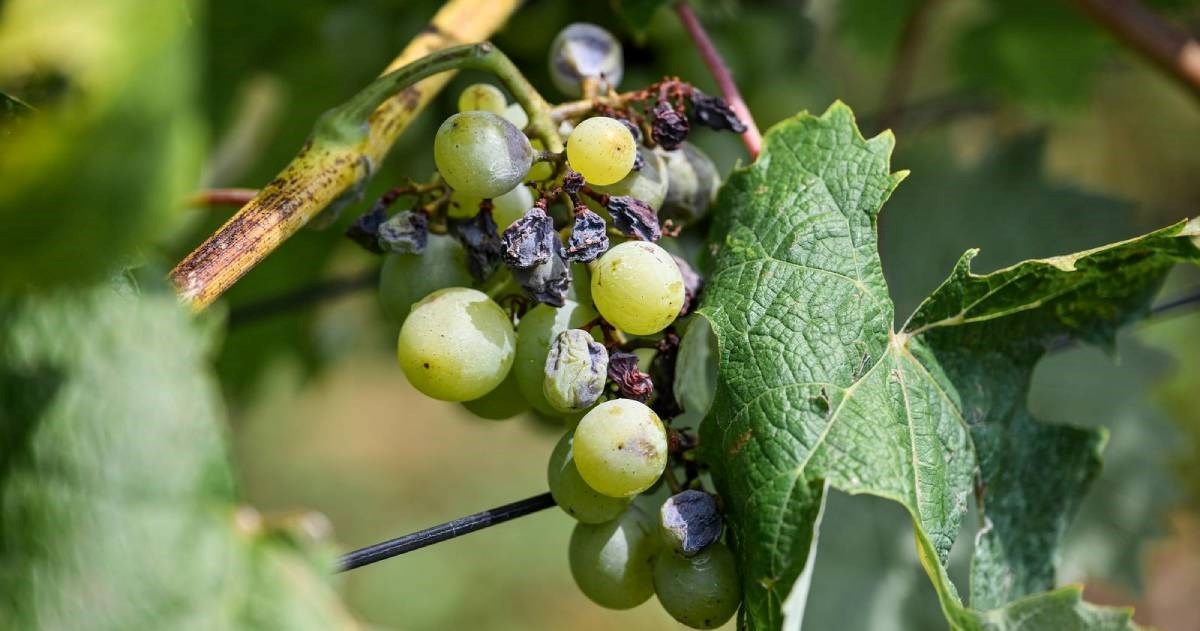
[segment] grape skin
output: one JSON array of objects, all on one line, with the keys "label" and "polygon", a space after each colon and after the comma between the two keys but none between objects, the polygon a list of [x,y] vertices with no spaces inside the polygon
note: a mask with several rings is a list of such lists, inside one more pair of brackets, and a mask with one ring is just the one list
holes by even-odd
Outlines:
[{"label": "grape skin", "polygon": [[[534,200],[533,195],[529,188],[522,184],[503,194],[493,199],[493,219],[497,226],[498,233],[502,233],[511,223],[522,216],[532,207]],[[447,210],[447,216],[458,219],[474,217],[479,211],[482,198],[467,196],[456,191],[451,194],[450,204]]]},{"label": "grape skin", "polygon": [[615,498],[604,495],[589,487],[579,474],[574,462],[572,452],[573,432],[567,432],[559,441],[552,454],[548,464],[547,476],[550,490],[558,506],[569,515],[582,523],[597,524],[617,519],[630,504],[629,498]]},{"label": "grape skin", "polygon": [[591,265],[591,295],[597,309],[612,324],[622,330],[635,335],[649,335],[663,330],[677,318],[684,301],[685,294],[683,278],[676,263],[664,249],[655,244],[642,241],[627,241],[611,248]]},{"label": "grape skin", "polygon": [[668,187],[662,208],[664,216],[673,218],[686,222],[692,222],[702,218],[715,197],[720,185],[720,177],[716,167],[710,158],[693,144],[685,142],[675,151],[659,151],[665,162]]},{"label": "grape skin", "polygon": [[648,514],[635,505],[631,505],[618,519],[600,524],[577,523],[571,537],[568,557],[572,575],[578,587],[593,602],[610,609],[630,609],[648,600],[653,593],[653,560],[657,551],[656,538],[653,534],[653,524]]},{"label": "grape skin", "polygon": [[517,328],[516,357],[513,368],[519,389],[524,397],[535,410],[552,417],[561,417],[562,413],[553,409],[545,398],[543,391],[545,362],[552,342],[559,333],[569,328],[578,328],[595,318],[597,313],[591,308],[568,299],[564,306],[557,309],[548,305],[538,305],[524,315]]},{"label": "grape skin", "polygon": [[[477,83],[469,86],[460,93],[457,104],[459,112],[474,111],[486,111],[503,115],[507,104],[507,100],[504,94],[499,88],[487,83]],[[519,129],[524,125],[518,125]]]},{"label": "grape skin", "polygon": [[527,411],[530,407],[521,394],[516,384],[514,372],[510,369],[504,381],[485,395],[477,399],[467,401],[462,404],[466,409],[475,415],[488,420],[505,420]]},{"label": "grape skin", "polygon": [[480,398],[502,383],[514,361],[516,338],[509,316],[485,294],[473,289],[453,287],[436,291],[414,305],[400,332],[397,343],[397,355],[401,368],[412,385],[426,395],[436,399],[461,402]]},{"label": "grape skin", "polygon": [[655,562],[653,575],[655,591],[663,608],[678,621],[690,627],[700,629],[713,629],[721,626],[733,616],[741,601],[739,581],[735,559],[724,543],[716,542],[689,559],[670,552],[661,553]]},{"label": "grape skin", "polygon": [[582,82],[584,78],[603,79],[603,85],[598,86],[602,91],[607,88],[617,88],[623,76],[623,52],[620,44],[613,35],[601,27],[588,23],[572,23],[557,34],[550,47],[549,63],[551,80],[559,90],[568,96],[575,97],[582,96]]},{"label": "grape skin", "polygon": [[[669,187],[666,163],[660,154],[649,148],[639,146],[637,150],[644,160],[644,166],[639,170],[630,171],[628,175],[614,184],[594,187],[597,191],[614,196],[631,196],[646,203],[657,212],[662,207]],[[589,198],[589,207],[595,204],[594,210],[601,207]],[[607,219],[607,210],[601,215]]]},{"label": "grape skin", "polygon": [[598,116],[583,120],[571,131],[566,144],[567,160],[572,169],[580,173],[589,184],[599,186],[615,184],[628,175],[631,171],[637,155],[637,146],[632,134],[621,122],[613,118]]},{"label": "grape skin", "polygon": [[382,307],[392,322],[399,326],[407,318],[413,304],[433,291],[449,287],[470,285],[473,280],[467,270],[465,248],[455,239],[446,235],[430,234],[424,252],[420,254],[386,254],[381,270],[379,289]]},{"label": "grape skin", "polygon": [[495,198],[511,190],[519,184],[530,170],[533,158],[533,150],[527,137],[509,121],[491,112],[469,111],[451,115],[438,129],[434,142],[434,157],[438,171],[449,186],[466,197]]},{"label": "grape skin", "polygon": [[632,497],[651,487],[661,476],[667,463],[668,449],[666,429],[658,416],[646,405],[630,399],[614,399],[599,404],[582,418],[575,430],[573,448],[576,467],[586,483],[595,490],[612,497]]}]

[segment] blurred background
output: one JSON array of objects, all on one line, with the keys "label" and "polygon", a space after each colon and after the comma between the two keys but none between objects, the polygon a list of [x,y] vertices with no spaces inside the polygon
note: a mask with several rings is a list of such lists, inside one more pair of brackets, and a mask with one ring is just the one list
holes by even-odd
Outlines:
[{"label": "blurred background", "polygon": [[[893,167],[913,171],[884,209],[881,239],[885,268],[901,320],[942,279],[965,248],[981,247],[977,271],[1120,240],[1197,214],[1200,204],[1200,100],[1184,86],[1127,48],[1071,3],[1040,0],[802,0],[767,2],[712,0],[695,4],[763,130],[801,110],[820,112],[837,98],[850,104],[868,136],[890,127],[898,137]],[[240,483],[248,501],[268,513],[312,508],[330,517],[340,546],[357,547],[544,491],[546,459],[560,431],[527,417],[492,423],[419,395],[407,385],[394,360],[395,329],[383,315],[369,281],[379,261],[339,235],[372,199],[405,177],[432,173],[431,137],[464,86],[482,77],[464,72],[401,138],[364,197],[329,230],[303,230],[240,281],[217,308],[229,323],[214,351]],[[1124,334],[1115,353],[1071,347],[1041,362],[1029,403],[1042,420],[1111,428],[1104,472],[1082,509],[1062,556],[1060,582],[1086,581],[1090,601],[1138,606],[1137,621],[1170,630],[1200,629],[1194,601],[1200,585],[1200,314],[1177,310]],[[371,81],[440,6],[434,0],[211,0],[191,5],[175,71],[195,73],[168,91],[158,112],[191,108],[156,165],[175,164],[180,187],[260,187],[293,156],[319,115]],[[337,585],[356,616],[370,624],[399,629],[664,629],[678,626],[653,602],[627,612],[603,611],[578,593],[567,570],[566,549],[573,520],[554,509],[341,576]],[[882,500],[834,495],[826,515],[806,624],[813,629],[934,629],[945,627],[933,592],[916,560],[906,515]],[[711,79],[669,7],[633,27],[606,3],[531,0],[494,40],[551,100],[559,98],[546,76],[546,45],[570,21],[593,21],[619,34],[625,43],[626,90],[675,74],[715,93]],[[229,208],[194,208],[175,215],[152,260],[175,262],[229,217]],[[264,315],[262,301],[333,278],[366,288]],[[695,138],[726,172],[747,156],[736,136],[707,133]],[[1200,2],[1157,0],[1146,5],[1187,32],[1200,33]],[[1163,302],[1200,287],[1197,270],[1179,270],[1159,297]],[[954,554],[957,580],[964,580],[976,518],[969,515]],[[47,75],[20,87],[25,100],[55,99],[55,76]],[[99,159],[121,161],[119,150]]]}]

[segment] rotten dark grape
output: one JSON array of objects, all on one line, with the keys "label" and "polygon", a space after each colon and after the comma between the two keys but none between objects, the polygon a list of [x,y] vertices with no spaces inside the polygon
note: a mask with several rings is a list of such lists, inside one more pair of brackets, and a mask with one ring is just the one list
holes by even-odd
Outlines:
[{"label": "rotten dark grape", "polygon": [[727,130],[737,133],[742,133],[746,131],[746,126],[736,115],[726,102],[719,97],[708,95],[698,90],[693,90],[691,98],[692,110],[692,117],[697,123],[718,131]]},{"label": "rotten dark grape", "polygon": [[543,264],[550,260],[558,244],[553,222],[543,209],[535,206],[527,211],[524,216],[511,224],[504,232],[502,238],[504,261],[511,269],[527,269]]},{"label": "rotten dark grape", "polygon": [[607,234],[607,226],[604,220],[585,206],[581,206],[576,209],[573,228],[566,247],[562,251],[562,256],[569,261],[585,263],[594,260],[606,251],[609,246],[609,240]]},{"label": "rotten dark grape", "polygon": [[614,351],[609,355],[608,372],[608,377],[617,387],[622,397],[636,400],[645,403],[650,397],[654,390],[654,385],[649,375],[639,369],[637,356],[633,353]]},{"label": "rotten dark grape", "polygon": [[614,226],[625,235],[647,241],[656,241],[663,235],[655,211],[645,202],[629,196],[610,196],[605,206],[612,217]]}]

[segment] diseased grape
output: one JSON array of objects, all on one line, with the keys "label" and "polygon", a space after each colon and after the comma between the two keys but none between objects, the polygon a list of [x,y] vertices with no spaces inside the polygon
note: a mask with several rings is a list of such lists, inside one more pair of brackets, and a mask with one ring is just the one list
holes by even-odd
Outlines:
[{"label": "diseased grape", "polygon": [[518,386],[523,396],[536,411],[558,418],[563,415],[550,406],[543,393],[544,367],[551,343],[560,332],[572,328],[579,328],[596,318],[597,314],[592,308],[569,300],[560,309],[545,305],[539,305],[526,312],[519,322],[517,329],[516,357],[514,367]]},{"label": "diseased grape", "polygon": [[527,137],[509,121],[491,112],[479,111],[467,111],[452,115],[438,129],[434,142],[434,158],[439,172],[449,186],[465,196],[481,198],[494,198],[511,190],[521,182],[529,171],[533,161],[533,149]]},{"label": "diseased grape", "polygon": [[560,333],[552,343],[546,359],[544,371],[543,393],[551,407],[563,413],[574,413],[583,411],[595,404],[603,392],[607,377],[608,353],[604,346],[595,341],[589,333],[580,329],[569,329]]},{"label": "diseased grape", "polygon": [[600,91],[618,87],[623,75],[623,56],[620,44],[613,35],[601,27],[587,23],[573,23],[564,28],[554,39],[550,48],[550,76],[556,87],[568,96],[577,97],[582,96],[582,83],[584,79],[593,79],[601,82]]},{"label": "diseased grape", "polygon": [[549,461],[547,474],[550,491],[559,507],[577,520],[584,523],[597,524],[613,520],[620,516],[630,504],[629,498],[613,498],[602,494],[589,487],[579,474],[574,463],[571,449],[573,432],[569,431],[558,442]]},{"label": "diseased grape", "polygon": [[637,494],[653,485],[663,473],[667,462],[668,450],[666,430],[658,416],[646,405],[630,399],[614,399],[599,404],[585,415],[576,428],[574,447],[576,466],[588,485],[600,492],[613,497],[629,497]]}]

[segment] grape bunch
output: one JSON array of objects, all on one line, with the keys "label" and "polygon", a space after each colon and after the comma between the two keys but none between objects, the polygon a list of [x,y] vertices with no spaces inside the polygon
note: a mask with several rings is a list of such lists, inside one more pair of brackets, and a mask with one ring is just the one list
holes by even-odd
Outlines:
[{"label": "grape bunch", "polygon": [[[527,413],[566,431],[549,457],[548,482],[554,501],[577,522],[569,547],[569,567],[581,591],[602,607],[633,608],[656,594],[664,609],[679,621],[696,628],[713,628],[728,621],[740,605],[739,579],[733,555],[724,543],[719,501],[706,491],[704,467],[695,457],[696,438],[690,427],[672,426],[685,413],[673,391],[680,340],[703,282],[692,263],[720,180],[712,160],[686,139],[693,124],[738,132],[744,128],[724,103],[677,79],[666,79],[641,90],[617,93],[624,69],[620,44],[609,32],[588,23],[565,27],[551,45],[549,69],[555,86],[576,100],[551,109],[555,137],[530,121],[546,113],[525,110],[541,100],[510,100],[501,88],[484,82],[466,87],[458,97],[458,110],[439,127],[432,146],[437,173],[429,182],[406,181],[383,196],[348,229],[348,236],[384,258],[380,280],[381,306],[400,329],[395,353],[409,384],[431,398],[460,403],[479,418],[501,420]],[[403,210],[388,213],[403,198]],[[692,410],[694,422],[705,410]]]}]

